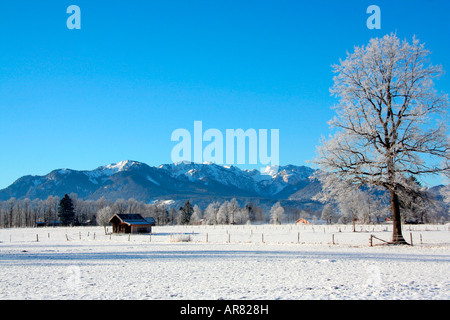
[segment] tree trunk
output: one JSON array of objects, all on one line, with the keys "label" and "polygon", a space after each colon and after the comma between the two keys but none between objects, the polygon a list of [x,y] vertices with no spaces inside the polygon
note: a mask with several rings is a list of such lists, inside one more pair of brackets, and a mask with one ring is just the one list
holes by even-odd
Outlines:
[{"label": "tree trunk", "polygon": [[391,206],[393,221],[393,230],[392,243],[395,244],[407,244],[407,243],[404,239],[402,234],[401,221],[400,208],[398,196],[396,192],[396,191],[391,189],[390,191],[391,201]]}]

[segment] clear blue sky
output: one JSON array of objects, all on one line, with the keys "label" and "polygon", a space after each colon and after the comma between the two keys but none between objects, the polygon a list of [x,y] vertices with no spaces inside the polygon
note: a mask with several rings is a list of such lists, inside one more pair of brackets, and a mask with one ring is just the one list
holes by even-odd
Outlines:
[{"label": "clear blue sky", "polygon": [[[315,157],[315,148],[321,136],[329,134],[327,122],[333,114],[330,108],[336,101],[329,93],[332,80],[331,64],[336,63],[357,45],[367,44],[370,38],[396,32],[399,37],[411,39],[414,34],[432,51],[431,61],[450,73],[450,22],[450,2],[446,0],[403,1],[357,0],[276,1],[250,0],[111,1],[59,0],[27,1],[3,1],[0,5],[0,188],[4,188],[21,176],[28,174],[43,175],[56,168],[89,169],[127,159],[141,161],[153,166],[171,162],[171,150],[176,143],[170,141],[171,133],[179,127],[193,131],[194,120],[202,120],[203,128],[232,129],[280,129],[280,163],[302,165]],[[381,30],[370,30],[366,27],[367,7],[376,3],[381,9]],[[81,30],[68,30],[66,8],[73,3],[81,8]],[[438,89],[450,93],[450,79],[448,73],[436,83]]]}]

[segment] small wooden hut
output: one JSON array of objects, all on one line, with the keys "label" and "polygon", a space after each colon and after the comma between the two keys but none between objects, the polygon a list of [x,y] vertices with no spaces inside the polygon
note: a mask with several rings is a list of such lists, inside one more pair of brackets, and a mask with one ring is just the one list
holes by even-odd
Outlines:
[{"label": "small wooden hut", "polygon": [[151,218],[144,219],[140,214],[114,214],[109,221],[113,227],[113,233],[151,233],[151,227],[155,225],[155,219]]},{"label": "small wooden hut", "polygon": [[302,218],[301,218],[297,220],[296,223],[297,224],[310,224],[308,221]]}]

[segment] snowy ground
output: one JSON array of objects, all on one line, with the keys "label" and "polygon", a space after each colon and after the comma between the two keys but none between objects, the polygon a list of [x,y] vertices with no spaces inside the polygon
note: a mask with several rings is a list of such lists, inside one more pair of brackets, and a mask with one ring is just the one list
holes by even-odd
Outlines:
[{"label": "snowy ground", "polygon": [[153,227],[153,235],[105,235],[103,227],[0,229],[0,299],[253,299],[450,299],[450,225],[433,225],[405,226],[403,232],[407,241],[412,236],[414,246],[382,246],[380,240],[374,240],[374,247],[369,247],[370,234],[389,241],[391,234],[391,225],[359,226],[354,234],[350,226],[337,225],[329,226],[262,225],[246,226],[175,226]]}]

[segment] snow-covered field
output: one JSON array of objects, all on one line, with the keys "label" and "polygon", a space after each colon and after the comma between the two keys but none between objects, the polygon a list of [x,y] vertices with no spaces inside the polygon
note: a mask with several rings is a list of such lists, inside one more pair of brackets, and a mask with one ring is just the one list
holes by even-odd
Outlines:
[{"label": "snow-covered field", "polygon": [[368,246],[370,234],[390,241],[391,225],[358,226],[355,234],[350,225],[315,226],[309,225],[248,225],[228,226],[169,226],[153,227],[153,235],[105,235],[103,227],[0,229],[0,299],[258,299],[450,299],[450,225],[426,225],[404,226],[403,233],[409,243],[411,234],[414,246],[386,246],[374,238],[373,247]]}]

